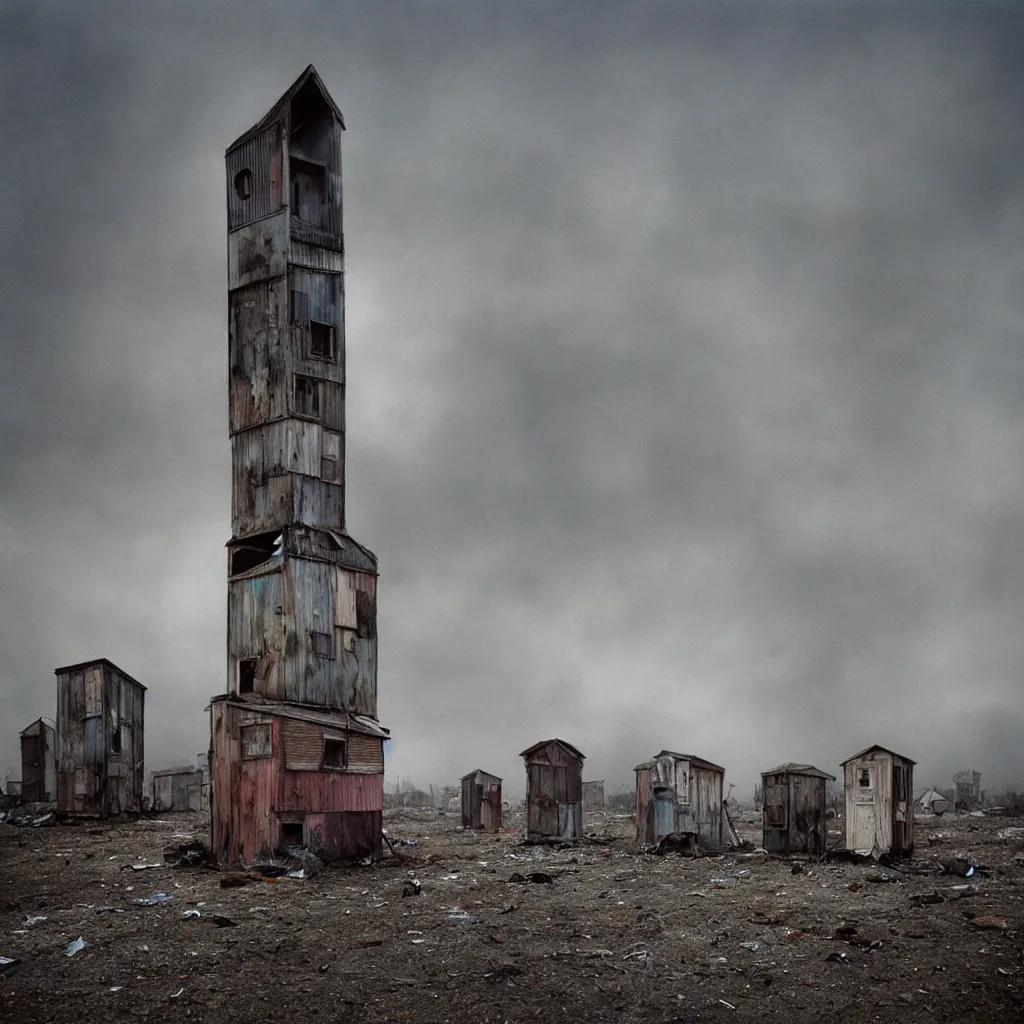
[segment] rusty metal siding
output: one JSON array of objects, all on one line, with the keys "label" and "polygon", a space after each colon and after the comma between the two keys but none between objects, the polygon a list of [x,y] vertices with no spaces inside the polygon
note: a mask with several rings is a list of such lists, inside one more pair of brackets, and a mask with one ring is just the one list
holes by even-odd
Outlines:
[{"label": "rusty metal siding", "polygon": [[288,368],[285,344],[288,335],[283,332],[286,305],[285,284],[283,278],[238,289],[229,296],[229,430],[232,434],[242,429],[271,421],[286,415]]},{"label": "rusty metal siding", "polygon": [[303,242],[293,238],[291,242],[290,253],[290,263],[295,266],[332,273],[342,274],[344,270],[344,256],[342,252]]},{"label": "rusty metal siding", "polygon": [[[230,231],[281,210],[282,201],[282,124],[275,124],[247,141],[226,156],[228,227]],[[236,187],[236,176],[247,170],[249,174],[248,198],[240,196]]]},{"label": "rusty metal siding", "polygon": [[261,281],[286,276],[289,246],[287,210],[278,214],[262,219],[231,232],[228,236],[228,286],[230,291]]}]

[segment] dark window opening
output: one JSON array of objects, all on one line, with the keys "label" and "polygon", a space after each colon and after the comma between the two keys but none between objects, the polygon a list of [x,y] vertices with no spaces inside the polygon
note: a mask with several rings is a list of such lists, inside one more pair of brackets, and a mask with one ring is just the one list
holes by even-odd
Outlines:
[{"label": "dark window opening", "polygon": [[255,693],[256,668],[258,659],[248,658],[246,659],[240,659],[238,665],[238,691],[240,694]]},{"label": "dark window opening", "polygon": [[232,546],[230,550],[229,575],[233,576],[250,571],[267,562],[276,554],[280,553],[284,537],[279,531],[274,531],[252,537]]},{"label": "dark window opening", "polygon": [[240,200],[247,200],[251,197],[252,175],[250,169],[242,169],[234,176],[234,186],[237,198]]},{"label": "dark window opening", "polygon": [[305,326],[309,319],[309,300],[308,296],[305,292],[297,290],[292,290],[290,294],[291,308],[291,322],[296,325]]},{"label": "dark window opening", "polygon": [[301,845],[303,841],[303,822],[280,822],[280,832],[282,845]]},{"label": "dark window opening", "polygon": [[310,353],[312,357],[325,360],[333,360],[335,356],[334,345],[334,326],[314,320],[310,320],[309,324],[310,336]]},{"label": "dark window opening", "polygon": [[116,754],[120,754],[122,749],[120,728],[115,728],[111,736],[111,753]]},{"label": "dark window opening", "polygon": [[861,768],[859,775],[859,782],[858,784],[860,788],[870,788],[871,786],[870,770],[866,768]]},{"label": "dark window opening", "polygon": [[340,739],[331,739],[325,738],[324,744],[323,765],[326,768],[333,768],[338,769],[346,767],[347,761],[347,745],[345,741]]},{"label": "dark window opening", "polygon": [[295,374],[294,383],[295,407],[296,414],[315,418],[320,417],[319,382],[314,378]]},{"label": "dark window opening", "polygon": [[327,183],[326,167],[318,163],[292,156],[290,163],[292,215],[298,219],[318,227],[326,227]]},{"label": "dark window opening", "polygon": [[313,654],[318,657],[325,658],[333,658],[332,634],[317,632],[310,632],[311,649]]}]

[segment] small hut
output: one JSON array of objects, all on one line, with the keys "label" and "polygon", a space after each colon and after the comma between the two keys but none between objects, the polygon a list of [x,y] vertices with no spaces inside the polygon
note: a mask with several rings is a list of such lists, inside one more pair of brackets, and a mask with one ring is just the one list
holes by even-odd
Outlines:
[{"label": "small hut", "polygon": [[955,788],[954,797],[954,808],[959,811],[968,811],[980,808],[982,804],[982,793],[980,787],[981,773],[971,770],[966,770],[957,773],[953,778]]},{"label": "small hut", "polygon": [[57,668],[57,730],[59,745],[57,772],[57,800],[59,813],[73,816],[102,818],[141,811],[144,793],[144,686],[106,658]]},{"label": "small hut", "polygon": [[582,839],[582,765],[585,757],[579,750],[561,739],[553,738],[535,744],[522,752],[527,774],[527,841],[570,840]]},{"label": "small hut", "polygon": [[908,855],[912,853],[914,842],[914,820],[912,802],[914,761],[876,744],[843,761],[846,822],[846,848],[862,855],[880,856],[886,854]]},{"label": "small hut", "polygon": [[502,810],[502,779],[478,769],[462,777],[461,782],[461,820],[463,827],[473,829],[482,829],[488,832],[497,832],[501,830]]},{"label": "small hut", "polygon": [[827,800],[827,782],[835,782],[835,777],[809,764],[800,764],[789,762],[762,773],[763,811],[763,847],[770,853],[790,854],[797,853],[818,856],[825,852],[827,840],[826,816]]},{"label": "small hut", "polygon": [[152,809],[156,812],[198,812],[203,809],[204,776],[202,770],[191,766],[183,766],[154,771],[151,776],[152,796]]},{"label": "small hut", "polygon": [[21,796],[25,801],[44,803],[55,802],[57,798],[56,759],[57,744],[55,727],[44,719],[40,718],[25,728],[20,734],[22,767]]},{"label": "small hut", "polygon": [[583,808],[585,812],[592,811],[604,811],[606,806],[604,780],[584,781],[582,785],[582,792]]},{"label": "small hut", "polygon": [[953,804],[948,796],[934,787],[930,787],[915,799],[914,809],[916,813],[925,814],[940,815],[952,809]]},{"label": "small hut", "polygon": [[725,769],[696,756],[663,750],[652,759],[636,766],[636,841],[639,846],[654,846],[666,835],[679,834],[690,837],[702,851],[718,851],[724,848],[723,794]]}]

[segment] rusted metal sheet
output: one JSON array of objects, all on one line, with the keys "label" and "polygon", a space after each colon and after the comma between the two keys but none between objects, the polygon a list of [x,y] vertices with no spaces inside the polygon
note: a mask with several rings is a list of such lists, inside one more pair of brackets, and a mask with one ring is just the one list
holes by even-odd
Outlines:
[{"label": "rusted metal sheet", "polygon": [[33,802],[54,802],[57,798],[56,764],[57,760],[57,740],[55,727],[41,717],[24,729],[20,734],[21,750],[21,794],[25,800]]},{"label": "rusted metal sheet", "polygon": [[[214,852],[226,861],[249,861],[278,849],[285,841],[295,841],[294,828],[307,822],[310,815],[329,815],[334,828],[360,831],[371,817],[376,823],[378,835],[383,804],[383,731],[367,720],[280,704],[241,706],[216,698],[211,706],[212,778],[211,810]],[[241,731],[266,723],[271,727],[268,756],[242,757]],[[345,736],[351,767],[327,769],[321,763],[325,737]],[[339,855],[336,850],[350,848],[349,840],[341,841],[337,832],[331,832],[320,852],[329,859]],[[347,824],[335,815],[355,815]]]},{"label": "rusted metal sheet", "polygon": [[883,747],[873,746],[843,762],[846,820],[846,845],[849,850],[867,855],[898,854],[912,854],[914,842],[914,821],[912,803],[913,779],[913,761]]},{"label": "rusted metal sheet", "polygon": [[144,686],[108,660],[101,660],[56,670],[58,690],[57,728],[59,751],[57,766],[57,809],[65,814],[103,817],[141,810],[144,790]]},{"label": "rusted metal sheet", "polygon": [[269,127],[227,155],[226,162],[228,225],[229,232],[279,211],[282,203],[282,124],[278,123]]}]

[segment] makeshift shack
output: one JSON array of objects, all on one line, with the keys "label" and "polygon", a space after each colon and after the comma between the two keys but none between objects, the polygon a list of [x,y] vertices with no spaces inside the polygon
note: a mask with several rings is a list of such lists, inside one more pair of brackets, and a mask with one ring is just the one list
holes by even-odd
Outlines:
[{"label": "makeshift shack", "polygon": [[606,805],[605,800],[605,793],[604,780],[598,780],[594,781],[584,781],[582,784],[582,790],[583,808],[585,812],[592,811],[603,811]]},{"label": "makeshift shack", "polygon": [[846,822],[846,846],[851,852],[878,857],[885,854],[908,855],[914,850],[914,817],[912,811],[913,769],[915,762],[881,746],[875,745],[843,761]]},{"label": "makeshift shack", "polygon": [[930,787],[916,798],[914,809],[916,813],[925,814],[940,815],[952,809],[953,805],[952,800],[945,794],[934,787]]},{"label": "makeshift shack", "polygon": [[827,806],[827,782],[835,782],[835,777],[809,764],[801,764],[789,762],[762,773],[763,811],[763,846],[769,853],[822,855],[825,851],[827,842],[826,814]]},{"label": "makeshift shack", "polygon": [[56,728],[44,719],[40,718],[24,729],[20,734],[22,771],[21,786],[21,796],[26,802],[46,803],[55,802],[57,798],[56,762],[57,750]]},{"label": "makeshift shack", "polygon": [[157,812],[197,812],[203,809],[203,799],[204,777],[202,771],[192,766],[183,766],[154,771],[151,776],[152,796],[152,811]]},{"label": "makeshift shack", "polygon": [[527,840],[538,842],[557,840],[572,841],[582,839],[582,764],[586,757],[577,749],[562,739],[554,738],[537,743],[521,752],[527,772]]},{"label": "makeshift shack", "polygon": [[983,799],[980,787],[981,773],[973,770],[967,770],[956,773],[953,778],[955,788],[954,801],[954,808],[958,811],[971,811],[981,807]]},{"label": "makeshift shack", "polygon": [[490,832],[497,832],[501,830],[502,810],[502,779],[478,769],[462,777],[461,782],[461,822],[463,827],[471,829],[480,829]]},{"label": "makeshift shack", "polygon": [[57,669],[57,732],[59,749],[57,771],[57,812],[72,816],[104,818],[126,812],[141,813],[144,790],[144,707],[145,687],[106,658]]},{"label": "makeshift shack", "polygon": [[636,766],[636,842],[641,847],[657,845],[664,836],[675,834],[691,837],[702,852],[722,850],[724,845],[723,795],[725,769],[696,756],[663,750],[652,759]]}]

